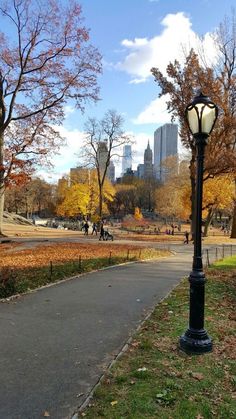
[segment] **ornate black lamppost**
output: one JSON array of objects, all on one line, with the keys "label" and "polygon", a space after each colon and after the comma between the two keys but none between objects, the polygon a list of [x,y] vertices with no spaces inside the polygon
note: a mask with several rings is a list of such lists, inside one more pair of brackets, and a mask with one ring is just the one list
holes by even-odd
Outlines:
[{"label": "ornate black lamppost", "polygon": [[208,97],[201,93],[195,97],[192,103],[187,106],[186,111],[186,117],[189,128],[195,140],[197,153],[196,184],[195,212],[194,217],[194,252],[192,270],[189,276],[190,288],[190,302],[189,327],[185,333],[180,338],[180,348],[187,353],[201,354],[212,350],[212,341],[204,327],[204,303],[205,285],[206,279],[203,271],[202,256],[202,240],[201,236],[202,218],[202,201],[203,179],[203,167],[205,147],[207,143],[207,139],[211,132],[217,119],[218,109],[216,105],[210,101]]}]

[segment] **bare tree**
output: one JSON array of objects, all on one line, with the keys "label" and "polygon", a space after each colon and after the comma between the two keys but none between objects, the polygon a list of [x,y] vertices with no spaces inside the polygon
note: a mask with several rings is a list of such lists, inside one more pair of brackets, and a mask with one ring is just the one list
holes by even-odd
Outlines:
[{"label": "bare tree", "polygon": [[108,110],[103,119],[99,121],[93,118],[89,118],[85,126],[85,133],[86,137],[84,146],[83,147],[83,157],[86,164],[96,168],[97,174],[97,178],[99,189],[99,217],[102,218],[103,200],[103,188],[109,165],[112,158],[120,157],[122,152],[121,147],[132,142],[132,138],[124,132],[123,127],[124,122],[122,116],[118,114],[115,110]]}]

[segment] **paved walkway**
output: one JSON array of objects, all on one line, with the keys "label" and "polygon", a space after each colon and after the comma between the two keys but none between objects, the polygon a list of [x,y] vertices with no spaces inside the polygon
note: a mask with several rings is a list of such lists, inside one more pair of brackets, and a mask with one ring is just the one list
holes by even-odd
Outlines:
[{"label": "paved walkway", "polygon": [[181,250],[175,255],[157,262],[145,262],[124,265],[84,275],[75,279],[46,288],[0,305],[0,419],[38,419],[43,417],[45,411],[49,412],[50,418],[59,419],[69,418],[86,397],[108,365],[119,352],[129,337],[156,303],[162,299],[191,269],[192,253],[193,247],[183,246],[176,247]]}]

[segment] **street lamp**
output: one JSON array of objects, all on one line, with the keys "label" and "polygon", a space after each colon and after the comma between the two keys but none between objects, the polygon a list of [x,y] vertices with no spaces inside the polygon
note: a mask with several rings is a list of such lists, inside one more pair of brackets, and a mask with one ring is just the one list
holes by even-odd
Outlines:
[{"label": "street lamp", "polygon": [[203,271],[202,256],[202,240],[201,236],[202,218],[202,201],[203,179],[203,167],[205,147],[207,143],[207,139],[211,132],[217,119],[218,109],[216,105],[206,96],[201,93],[194,98],[193,102],[188,105],[185,113],[188,126],[195,140],[197,155],[196,180],[196,190],[194,220],[194,252],[192,270],[189,276],[190,288],[190,300],[189,327],[185,333],[180,338],[180,348],[187,353],[199,354],[212,351],[212,341],[204,327],[204,305],[205,285],[206,279]]}]

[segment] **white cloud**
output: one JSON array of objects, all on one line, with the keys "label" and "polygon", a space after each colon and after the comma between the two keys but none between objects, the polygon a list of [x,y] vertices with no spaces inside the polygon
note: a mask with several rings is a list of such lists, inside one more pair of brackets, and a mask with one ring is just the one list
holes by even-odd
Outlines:
[{"label": "white cloud", "polygon": [[132,122],[135,124],[145,124],[154,123],[157,125],[161,124],[170,123],[171,121],[171,114],[167,112],[166,100],[168,99],[168,95],[166,95],[152,101]]},{"label": "white cloud", "polygon": [[151,149],[153,150],[153,145],[152,147],[153,141],[153,136],[148,135],[147,133],[142,132],[140,133],[133,134],[135,142],[135,144],[132,148],[133,150],[132,161],[133,165],[133,169],[137,169],[136,168],[138,164],[143,163],[144,156],[144,152],[147,147],[148,141],[149,141]]},{"label": "white cloud", "polygon": [[131,83],[140,83],[146,81],[151,75],[149,70],[153,67],[158,67],[161,72],[165,73],[168,63],[177,59],[183,64],[186,55],[192,47],[197,51],[204,49],[208,62],[211,63],[215,61],[217,53],[213,40],[208,32],[202,39],[191,28],[192,25],[190,19],[182,12],[174,14],[168,14],[161,22],[163,30],[160,34],[152,38],[134,38],[134,40],[125,39],[121,42],[122,46],[126,48],[127,54],[123,61],[118,63],[116,66],[117,69],[124,71],[131,75]]},{"label": "white cloud", "polygon": [[66,118],[70,115],[74,113],[76,109],[74,109],[76,108],[70,105],[67,105],[64,107],[65,117]]},{"label": "white cloud", "polygon": [[69,173],[69,169],[77,166],[79,161],[78,154],[81,149],[82,149],[83,145],[84,137],[84,133],[78,130],[69,130],[62,126],[54,126],[55,129],[59,131],[62,136],[66,139],[66,145],[61,147],[58,154],[55,154],[54,158],[50,159],[54,167],[50,170],[45,171],[43,170],[36,172],[47,180],[52,182],[57,180],[64,175]]}]

